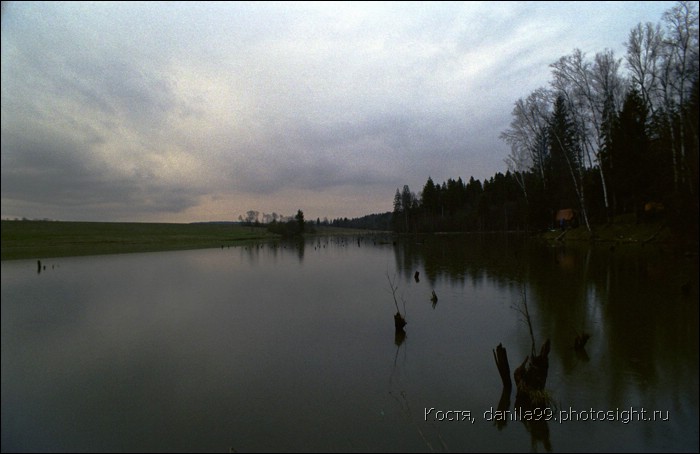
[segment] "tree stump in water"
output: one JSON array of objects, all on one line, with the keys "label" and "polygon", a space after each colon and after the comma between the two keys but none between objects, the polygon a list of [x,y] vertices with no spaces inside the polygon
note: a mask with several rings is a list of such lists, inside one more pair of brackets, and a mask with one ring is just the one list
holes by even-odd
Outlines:
[{"label": "tree stump in water", "polygon": [[509,393],[512,388],[512,384],[510,376],[510,369],[507,356],[507,352],[500,342],[499,344],[493,352],[495,361],[504,387],[504,391],[507,389]]},{"label": "tree stump in water", "polygon": [[404,328],[396,328],[394,341],[396,346],[399,347],[402,345],[406,338],[406,332],[402,329]]},{"label": "tree stump in water", "polygon": [[525,360],[514,372],[514,378],[517,390],[515,404],[516,407],[535,408],[547,406],[547,400],[544,392],[548,371],[548,355],[550,351],[550,342],[548,338],[543,345],[539,355],[528,356]]},{"label": "tree stump in water", "polygon": [[396,330],[403,330],[404,327],[407,323],[402,315],[398,312],[394,315],[395,326]]}]

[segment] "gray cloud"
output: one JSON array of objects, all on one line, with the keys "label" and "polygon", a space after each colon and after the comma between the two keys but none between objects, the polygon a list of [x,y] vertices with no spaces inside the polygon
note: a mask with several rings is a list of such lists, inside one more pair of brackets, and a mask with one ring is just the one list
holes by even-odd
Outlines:
[{"label": "gray cloud", "polygon": [[2,197],[14,205],[24,203],[41,206],[47,212],[44,217],[57,218],[64,212],[72,213],[75,218],[88,219],[92,216],[99,219],[108,219],[112,216],[127,220],[130,213],[145,214],[158,211],[178,213],[197,204],[198,199],[204,192],[186,186],[174,184],[165,185],[146,169],[135,169],[131,175],[120,177],[110,170],[109,165],[90,152],[90,144],[81,144],[59,136],[34,137],[29,138],[12,134],[2,134],[2,150],[11,149],[14,153],[3,153],[2,166]]},{"label": "gray cloud", "polygon": [[622,57],[627,32],[639,21],[657,21],[673,2],[513,2],[324,4],[320,3],[47,3],[3,3],[2,42],[2,215],[68,219],[193,221],[220,216],[236,219],[235,210],[282,211],[292,213],[301,207],[312,217],[356,216],[390,209],[394,189],[408,183],[417,192],[430,174],[436,182],[455,177],[485,179],[504,169],[507,147],[497,136],[509,124],[513,102],[549,81],[549,64],[578,46],[591,55],[610,46]]}]

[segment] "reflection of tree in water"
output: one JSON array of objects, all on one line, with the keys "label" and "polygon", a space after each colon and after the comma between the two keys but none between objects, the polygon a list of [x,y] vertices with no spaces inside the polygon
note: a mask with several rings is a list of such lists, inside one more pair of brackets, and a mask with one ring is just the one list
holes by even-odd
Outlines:
[{"label": "reflection of tree in water", "polygon": [[550,439],[550,433],[548,423],[546,420],[540,420],[538,421],[522,421],[531,437],[531,448],[532,452],[537,452],[537,446],[541,443],[547,452],[552,452],[552,447]]},{"label": "reflection of tree in water", "polygon": [[397,242],[394,249],[397,270],[401,272],[405,279],[409,279],[415,270],[423,268],[430,284],[434,285],[438,278],[448,278],[453,282],[463,283],[469,279],[473,281],[480,280],[485,274],[494,279],[511,279],[518,271],[516,265],[525,243],[523,235],[496,233],[475,233],[471,234],[433,235],[406,238]]},{"label": "reflection of tree in water", "polygon": [[[698,305],[689,303],[697,300],[698,278],[698,258],[677,256],[657,245],[618,245],[614,247],[606,243],[570,243],[553,245],[535,240],[527,241],[523,235],[474,233],[462,235],[431,235],[401,238],[394,247],[397,270],[407,279],[411,279],[416,269],[422,269],[421,276],[433,286],[437,280],[448,280],[455,285],[487,279],[504,288],[522,275],[530,295],[530,307],[539,330],[552,340],[552,360],[561,365],[565,374],[570,375],[596,367],[606,371],[603,377],[609,381],[609,402],[628,393],[630,373],[639,378],[636,385],[645,393],[652,393],[662,374],[679,384],[693,380],[697,370]],[[584,351],[575,351],[574,344],[576,337],[585,332],[592,335]]]},{"label": "reflection of tree in water", "polygon": [[[472,234],[465,235],[426,236],[417,241],[411,239],[397,244],[394,249],[397,268],[408,280],[416,268],[423,268],[429,282],[433,285],[438,279],[445,278],[456,284],[462,285],[468,280],[475,282],[486,278],[494,280],[502,286],[510,285],[514,281],[523,282],[523,263],[528,261],[526,243],[523,236],[503,234]],[[534,450],[540,442],[547,451],[551,450],[548,424],[544,421],[522,421],[530,434]],[[530,358],[538,356],[546,361],[549,348],[547,343],[546,352],[535,356],[534,335],[526,300],[522,312],[526,319],[533,345]],[[511,411],[511,389],[504,389],[498,402],[497,409],[501,411]],[[493,421],[500,430],[507,426],[507,418]],[[522,403],[522,396],[518,396],[521,401],[516,398],[516,406],[532,407],[532,402]],[[526,360],[528,367],[532,365]]]},{"label": "reflection of tree in water", "polygon": [[241,254],[247,258],[248,262],[252,265],[256,265],[260,263],[261,258],[269,259],[271,257],[276,259],[281,253],[295,253],[300,263],[303,262],[305,253],[306,243],[303,238],[293,238],[291,239],[271,241],[253,242],[240,246]]},{"label": "reflection of tree in water", "polygon": [[[516,396],[514,406],[514,411],[531,411],[537,414],[551,410],[552,402],[545,389],[549,368],[550,339],[545,340],[539,354],[536,353],[536,342],[534,334],[533,324],[528,305],[527,292],[522,282],[521,284],[521,298],[520,305],[515,308],[523,316],[528,328],[531,340],[531,351],[522,364],[514,371],[513,375],[516,385]],[[539,442],[543,444],[546,451],[551,451],[548,423],[545,419],[523,419],[522,422],[530,434],[533,452],[535,451]]]},{"label": "reflection of tree in water", "polygon": [[[654,245],[616,245],[593,243],[563,243],[549,244],[535,240],[528,241],[522,236],[502,234],[472,234],[468,235],[438,235],[403,238],[393,245],[397,269],[408,281],[417,269],[422,269],[420,277],[428,280],[431,285],[440,280],[456,285],[487,280],[504,289],[511,287],[513,282],[522,282],[527,290],[535,332],[551,339],[551,361],[570,378],[553,385],[557,393],[557,386],[586,387],[596,390],[596,400],[612,405],[623,404],[619,398],[640,393],[645,402],[660,402],[659,398],[684,403],[683,395],[689,393],[688,383],[697,383],[698,358],[697,349],[698,327],[698,268],[697,257],[683,258]],[[547,424],[530,422],[526,424],[535,449],[537,444],[551,450]],[[590,341],[583,348],[575,349],[576,338],[585,333],[591,334]],[[507,408],[510,404],[509,394],[498,401]],[[584,377],[592,383],[578,381]],[[692,402],[686,409],[693,410]]]},{"label": "reflection of tree in water", "polygon": [[[652,245],[619,245],[613,248],[608,245],[587,245],[542,249],[530,254],[528,280],[542,330],[557,340],[553,350],[565,373],[571,375],[580,367],[595,367],[606,372],[601,378],[608,381],[606,399],[612,403],[620,403],[620,397],[629,394],[630,386],[636,386],[650,399],[657,398],[661,375],[672,379],[672,393],[683,394],[678,384],[697,379],[698,358],[697,347],[698,327],[698,304],[688,304],[683,292],[684,284],[692,281],[697,289],[697,263],[672,254]],[[593,355],[585,351],[574,351],[574,337],[584,331],[590,331]],[[631,381],[630,375],[638,378]]]},{"label": "reflection of tree in water", "polygon": [[588,331],[594,323],[595,313],[590,313],[587,303],[589,290],[587,284],[591,267],[591,253],[585,250],[577,251],[566,247],[541,248],[529,251],[527,280],[531,293],[532,306],[536,313],[540,329],[553,339],[553,353],[566,372],[571,374],[580,361],[574,350],[575,338],[581,333]]}]

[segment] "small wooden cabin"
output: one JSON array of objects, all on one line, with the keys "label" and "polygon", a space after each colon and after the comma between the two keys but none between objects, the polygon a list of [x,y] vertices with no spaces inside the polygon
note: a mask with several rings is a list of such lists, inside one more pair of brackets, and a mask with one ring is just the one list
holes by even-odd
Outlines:
[{"label": "small wooden cabin", "polygon": [[556,226],[557,226],[563,229],[569,227],[575,226],[576,220],[576,210],[569,208],[565,209],[559,209],[555,217]]}]

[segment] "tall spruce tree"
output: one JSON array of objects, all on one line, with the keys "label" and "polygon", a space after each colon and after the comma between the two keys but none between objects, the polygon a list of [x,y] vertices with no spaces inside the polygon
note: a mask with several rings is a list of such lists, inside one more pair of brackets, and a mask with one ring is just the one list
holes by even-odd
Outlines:
[{"label": "tall spruce tree", "polygon": [[554,207],[555,210],[577,206],[587,228],[590,232],[583,181],[584,167],[584,154],[581,148],[577,127],[571,117],[566,99],[563,95],[558,95],[555,101],[549,129],[552,173],[555,184],[552,190],[556,191],[559,206]]}]

